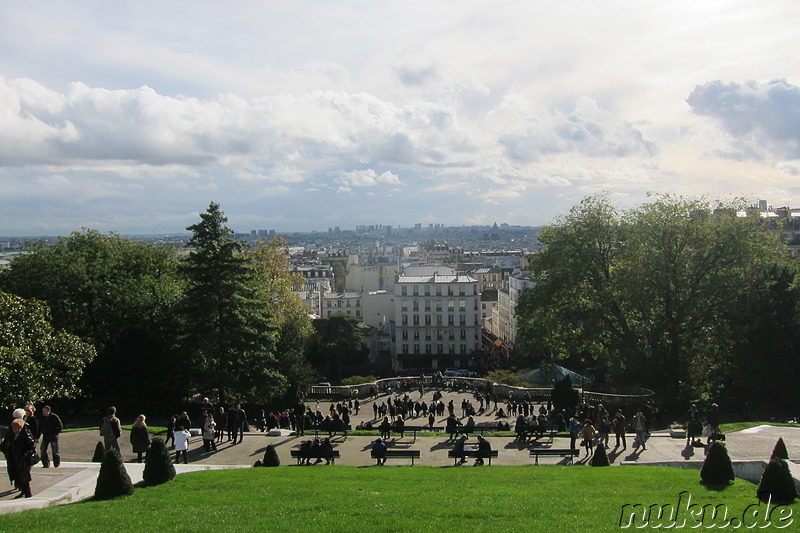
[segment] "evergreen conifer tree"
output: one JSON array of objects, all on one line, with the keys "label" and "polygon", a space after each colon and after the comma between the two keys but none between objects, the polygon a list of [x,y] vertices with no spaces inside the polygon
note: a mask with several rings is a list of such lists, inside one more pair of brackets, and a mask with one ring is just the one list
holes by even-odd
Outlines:
[{"label": "evergreen conifer tree", "polygon": [[775,458],[779,458],[781,459],[788,460],[789,459],[788,455],[788,451],[782,437],[779,437],[778,441],[777,441],[770,458],[770,461]]},{"label": "evergreen conifer tree", "polygon": [[714,441],[710,447],[700,473],[702,482],[706,484],[715,485],[726,485],[733,481],[735,477],[731,460],[726,447],[721,441]]},{"label": "evergreen conifer tree", "polygon": [[763,473],[757,489],[757,496],[763,501],[769,500],[774,503],[783,504],[788,504],[793,502],[797,497],[797,492],[794,480],[789,469],[787,461],[777,457],[773,457],[767,465]]},{"label": "evergreen conifer tree", "polygon": [[266,448],[262,462],[262,465],[266,467],[275,467],[280,466],[280,460],[278,456],[277,452],[274,446],[271,444]]},{"label": "evergreen conifer tree", "polygon": [[98,441],[97,445],[96,445],[92,461],[98,463],[102,463],[103,459],[105,455],[105,447],[102,441]]},{"label": "evergreen conifer tree", "polygon": [[166,483],[175,477],[176,471],[169,452],[166,447],[163,439],[159,438],[154,438],[147,452],[143,474],[143,480],[145,485],[150,486]]},{"label": "evergreen conifer tree", "polygon": [[119,452],[115,448],[107,450],[100,468],[97,480],[94,499],[101,500],[106,500],[115,498],[119,496],[133,494],[134,488],[131,479],[126,470]]},{"label": "evergreen conifer tree", "polygon": [[596,446],[594,454],[590,462],[591,466],[610,466],[610,462],[604,445],[601,443]]},{"label": "evergreen conifer tree", "polygon": [[286,386],[284,377],[277,371],[274,353],[276,330],[270,316],[270,303],[256,285],[252,263],[242,251],[244,244],[232,238],[232,231],[224,225],[228,221],[217,204],[212,202],[206,212],[200,214],[201,221],[186,228],[194,233],[187,246],[191,252],[180,268],[188,283],[182,308],[185,321],[183,344],[196,363],[193,373],[199,389],[208,390],[217,389],[220,402],[224,403],[234,394],[242,401],[266,402],[282,393]]}]

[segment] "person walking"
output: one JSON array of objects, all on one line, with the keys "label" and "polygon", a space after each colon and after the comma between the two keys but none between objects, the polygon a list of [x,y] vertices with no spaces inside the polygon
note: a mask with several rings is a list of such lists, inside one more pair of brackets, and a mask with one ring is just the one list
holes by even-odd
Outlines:
[{"label": "person walking", "polygon": [[57,414],[53,413],[49,405],[42,406],[42,417],[39,424],[41,435],[41,443],[40,454],[43,468],[49,468],[50,464],[50,459],[48,455],[48,447],[51,449],[53,458],[53,467],[58,468],[60,464],[59,435],[63,429],[63,424],[60,418]]},{"label": "person walking", "polygon": [[140,414],[132,426],[129,438],[133,451],[137,456],[136,463],[142,463],[143,454],[146,453],[150,446],[150,436],[146,424],[146,415]]},{"label": "person walking", "polygon": [[612,422],[612,425],[615,433],[615,437],[616,441],[615,448],[618,448],[621,441],[623,448],[623,450],[626,449],[626,437],[625,433],[626,429],[626,418],[623,414],[621,410],[617,410],[617,411]]},{"label": "person walking", "polygon": [[208,410],[203,425],[202,432],[202,436],[204,444],[204,449],[208,452],[218,450],[215,442],[216,434],[216,424],[212,412]]},{"label": "person walking", "polygon": [[640,410],[634,415],[633,428],[636,435],[637,445],[642,447],[642,450],[646,450],[647,430],[647,419],[641,410]]},{"label": "person walking", "polygon": [[10,430],[0,445],[0,450],[5,454],[7,461],[7,471],[10,480],[21,493],[15,498],[31,498],[32,494],[30,485],[31,479],[31,455],[35,453],[35,446],[33,438],[30,432],[26,427],[26,422],[20,417],[13,420],[10,425]]},{"label": "person walking", "polygon": [[179,463],[182,456],[184,464],[188,464],[187,454],[190,435],[189,431],[188,431],[180,425],[177,425],[175,429],[174,440],[175,438],[175,463]]},{"label": "person walking", "polygon": [[246,423],[246,412],[242,409],[240,404],[236,404],[233,413],[233,445],[237,444],[237,433],[238,435],[238,443],[242,443],[243,439],[244,431],[244,427]]},{"label": "person walking", "polygon": [[121,452],[118,440],[121,435],[121,425],[120,421],[116,416],[116,409],[114,406],[110,406],[107,411],[107,415],[102,420],[100,426],[100,434],[104,439],[105,450],[113,448],[120,452]]}]

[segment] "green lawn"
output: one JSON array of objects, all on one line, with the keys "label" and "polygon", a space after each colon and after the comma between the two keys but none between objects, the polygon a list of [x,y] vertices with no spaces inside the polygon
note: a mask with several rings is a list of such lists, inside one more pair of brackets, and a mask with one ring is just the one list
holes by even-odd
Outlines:
[{"label": "green lawn", "polygon": [[[727,519],[738,517],[755,502],[755,485],[741,480],[722,490],[710,490],[699,483],[699,471],[641,466],[598,468],[575,466],[541,466],[462,468],[406,467],[284,467],[201,472],[179,475],[170,484],[149,488],[137,488],[134,495],[107,502],[89,501],[65,506],[0,516],[0,531],[94,532],[251,531],[375,532],[460,531],[514,532],[529,531],[618,531],[624,505],[678,505],[680,493],[687,490],[696,504],[726,505]],[[778,511],[797,514],[800,508],[798,503]],[[682,511],[678,519],[687,518],[691,526],[692,515]],[[708,515],[703,525],[713,522]]]},{"label": "green lawn", "polygon": [[737,422],[720,424],[720,430],[724,433],[729,433],[763,425],[767,425],[779,427],[800,427],[800,425],[793,423],[773,422],[761,421],[759,422]]}]

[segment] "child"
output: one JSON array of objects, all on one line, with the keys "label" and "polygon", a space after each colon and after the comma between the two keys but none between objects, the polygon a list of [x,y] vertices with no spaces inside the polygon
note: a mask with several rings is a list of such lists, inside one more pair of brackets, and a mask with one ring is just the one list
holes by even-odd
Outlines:
[{"label": "child", "polygon": [[175,448],[176,452],[175,459],[176,464],[180,462],[180,458],[182,455],[184,464],[188,464],[187,456],[188,442],[191,434],[180,425],[176,425],[174,435]]}]

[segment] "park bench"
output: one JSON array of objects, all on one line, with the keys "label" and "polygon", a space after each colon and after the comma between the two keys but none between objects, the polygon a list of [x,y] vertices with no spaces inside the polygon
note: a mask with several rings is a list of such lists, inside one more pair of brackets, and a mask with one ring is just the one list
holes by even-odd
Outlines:
[{"label": "park bench", "polygon": [[[421,450],[401,449],[387,449],[384,453],[384,459],[397,458],[410,458],[412,466],[414,465],[414,460],[420,458]],[[374,459],[378,459],[373,450],[370,455]]]},{"label": "park bench", "polygon": [[535,458],[535,464],[539,465],[539,456],[554,456],[568,458],[570,464],[573,464],[573,458],[580,456],[580,449],[567,449],[545,448],[536,448],[530,450],[530,456]]},{"label": "park bench", "polygon": [[352,430],[351,426],[342,423],[338,424],[334,424],[329,427],[325,428],[318,425],[314,425],[304,431],[308,432],[313,432],[315,437],[319,437],[320,434],[327,434],[331,437],[338,433],[345,437],[347,436],[347,432]]},{"label": "park bench", "polygon": [[[292,449],[290,452],[292,458],[296,458],[299,465],[301,458],[300,450],[296,449]],[[334,450],[331,452],[329,452],[331,457],[331,463],[335,463],[335,459],[340,458],[340,453],[338,450]],[[309,459],[325,459],[327,458],[319,454],[309,454]]]},{"label": "park bench", "polygon": [[457,452],[451,449],[448,453],[448,458],[454,458],[454,464],[457,465],[459,460],[463,457],[466,458],[476,458],[481,457],[488,460],[488,464],[491,465],[492,458],[498,457],[498,451],[496,450],[485,451],[471,450],[465,450],[462,452]]},{"label": "park bench", "polygon": [[545,426],[528,427],[522,432],[517,434],[517,440],[524,442],[530,440],[531,438],[535,439],[546,436],[552,441],[558,433],[558,427],[549,425]]},{"label": "park bench", "polygon": [[[403,434],[411,432],[413,436],[413,441],[416,442],[417,433],[426,431],[430,432],[435,431],[444,431],[444,427],[419,426],[405,425],[403,430]],[[394,433],[399,433],[394,427],[391,432]]]}]

